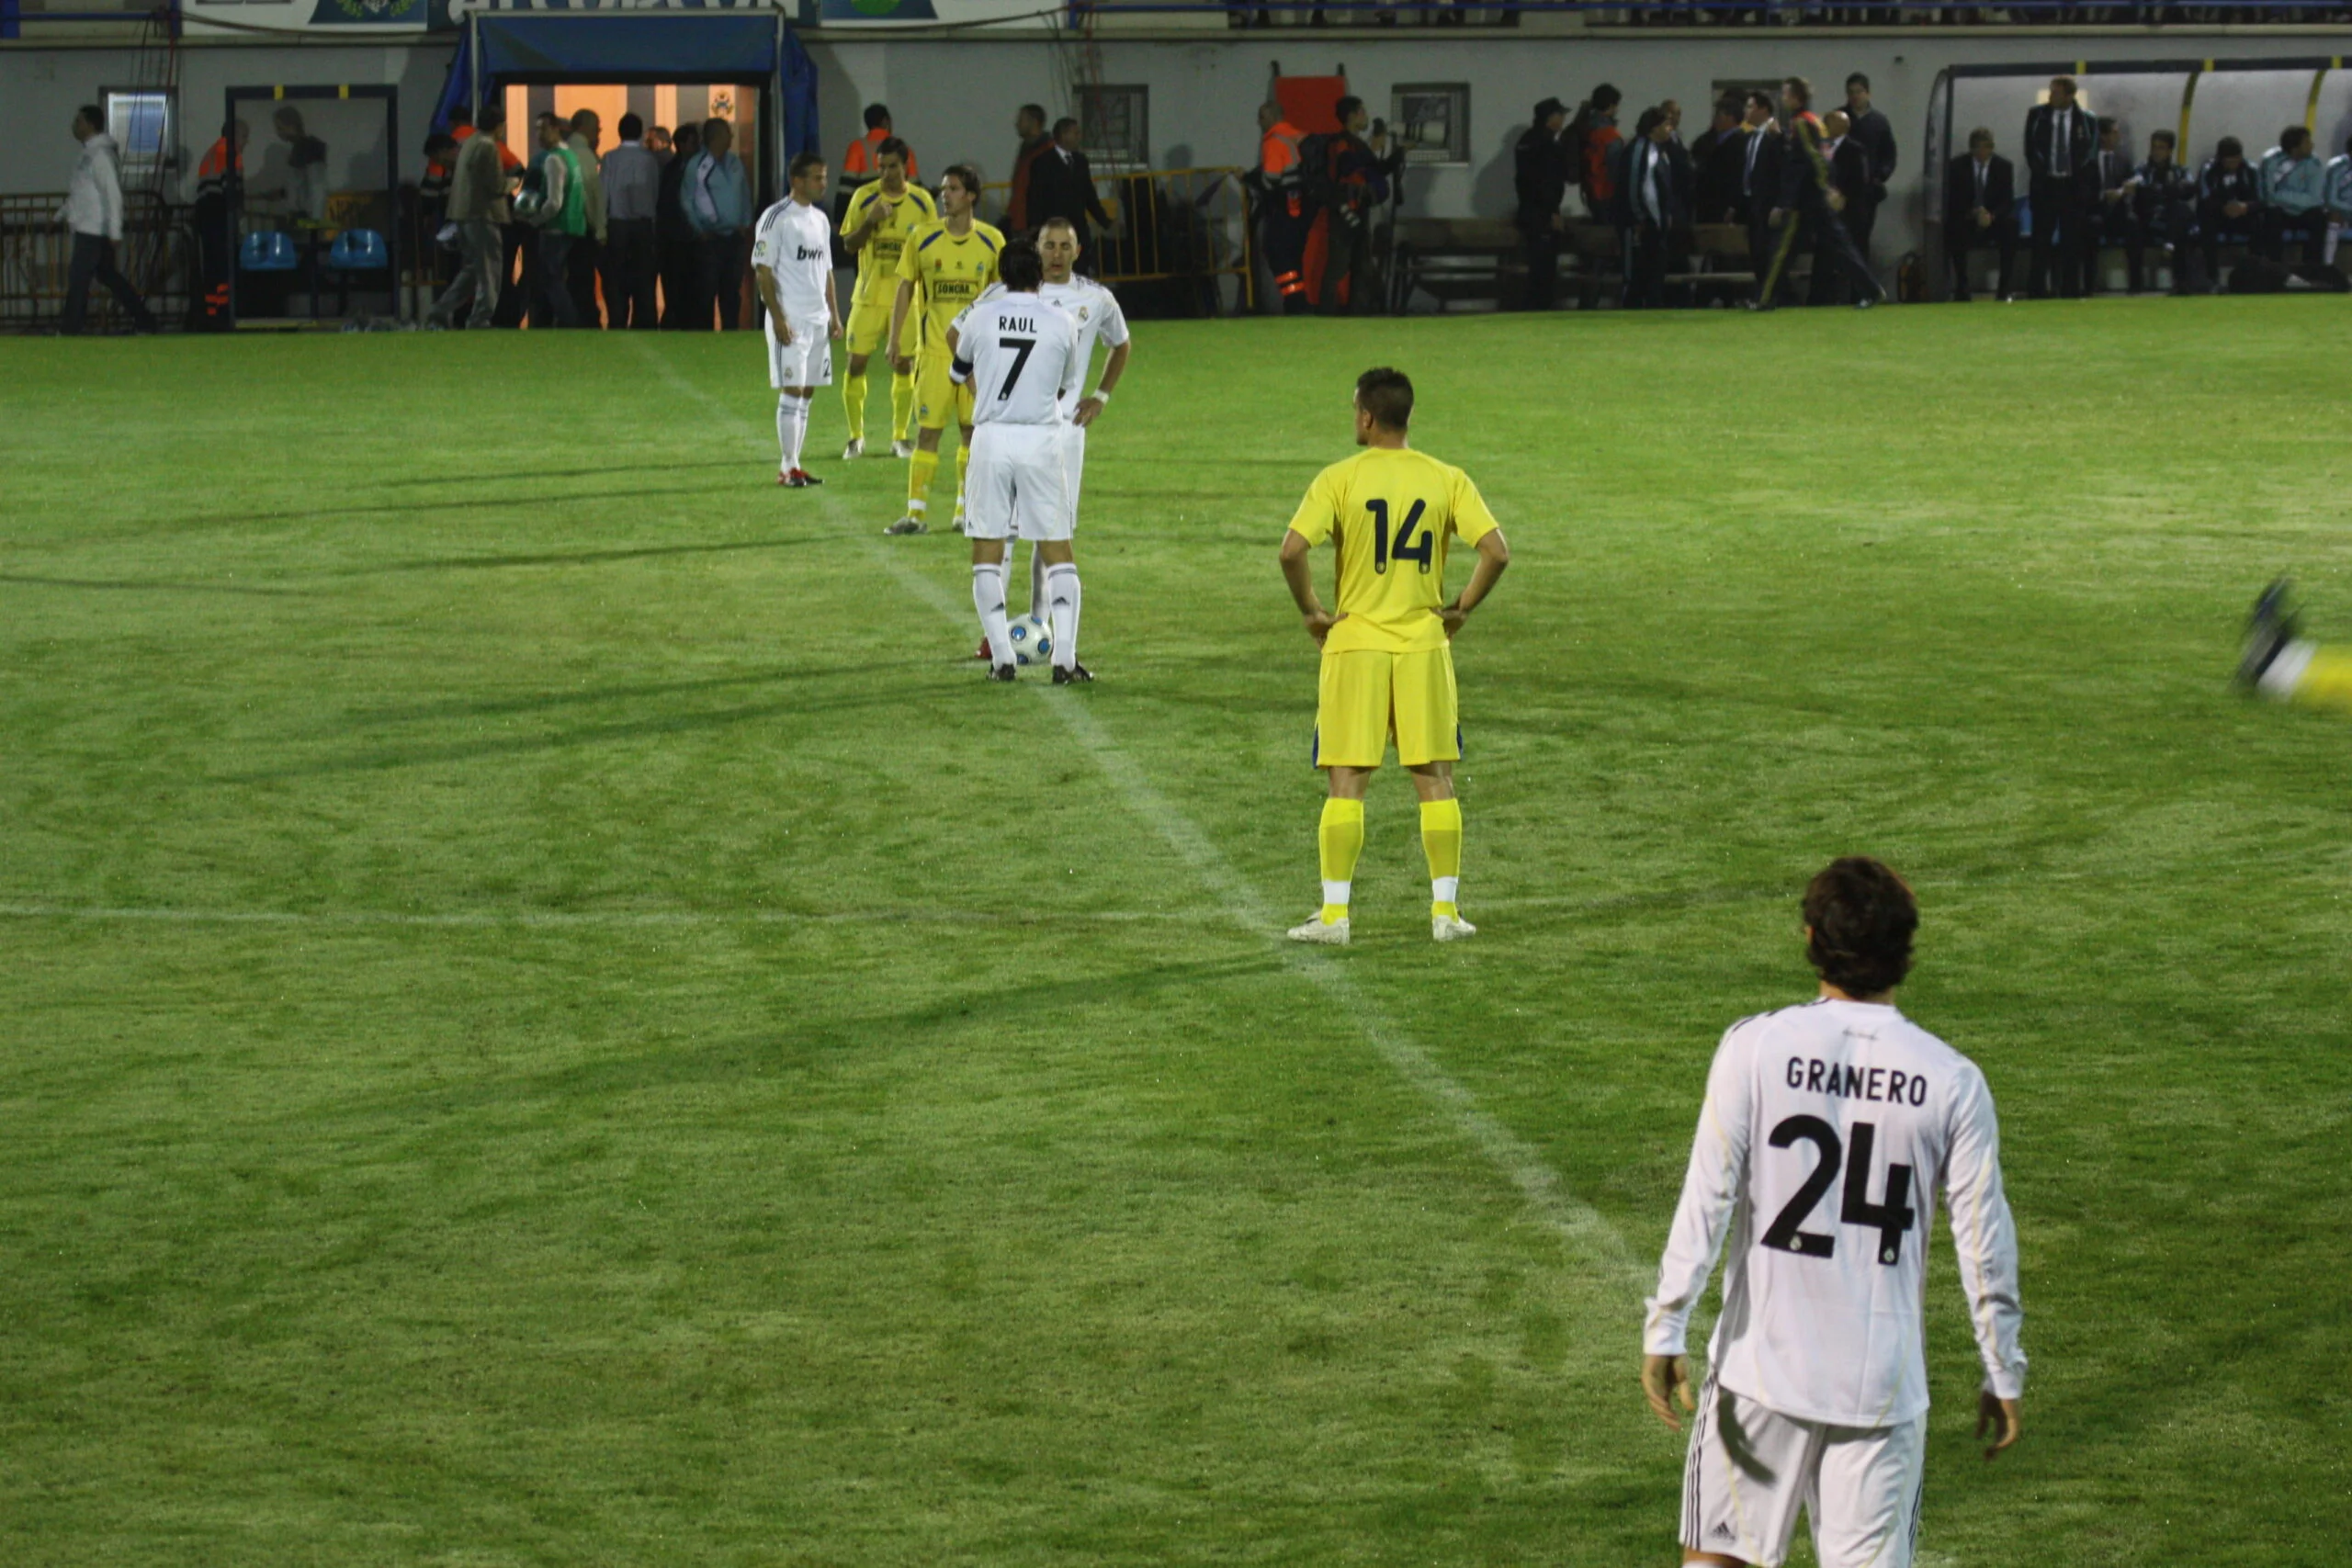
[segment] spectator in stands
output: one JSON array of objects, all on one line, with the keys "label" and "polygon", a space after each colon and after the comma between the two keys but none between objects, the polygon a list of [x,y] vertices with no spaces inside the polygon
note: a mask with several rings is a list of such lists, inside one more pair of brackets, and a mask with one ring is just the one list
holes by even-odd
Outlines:
[{"label": "spectator in stands", "polygon": [[[662,305],[662,327],[682,331],[695,319],[690,303],[697,292],[698,257],[695,231],[687,216],[683,195],[685,172],[700,150],[700,130],[694,125],[682,125],[673,132],[672,158],[664,164],[658,199],[656,231]],[[702,313],[707,324],[710,312],[707,299]]]},{"label": "spectator in stands", "polygon": [[1367,135],[1371,118],[1361,98],[1351,96],[1339,99],[1334,109],[1341,128],[1326,144],[1323,192],[1327,250],[1317,306],[1324,314],[1365,313],[1377,308],[1372,257],[1372,231],[1378,209],[1389,201],[1402,162],[1401,149],[1392,155],[1385,131]]},{"label": "spectator in stands", "polygon": [[1848,135],[1859,144],[1866,166],[1871,194],[1867,204],[1858,209],[1850,203],[1846,215],[1849,230],[1866,262],[1877,211],[1884,200],[1897,166],[1898,154],[1891,124],[1886,116],[1872,106],[1871,80],[1865,73],[1855,71],[1846,81]]},{"label": "spectator in stands", "polygon": [[1262,215],[1264,254],[1285,315],[1304,314],[1313,307],[1303,271],[1306,241],[1313,216],[1307,209],[1302,152],[1306,134],[1285,119],[1279,106],[1271,102],[1259,106],[1258,118],[1261,139],[1260,164],[1254,178]]},{"label": "spectator in stands", "polygon": [[1725,93],[1714,102],[1710,128],[1691,143],[1690,152],[1693,166],[1692,217],[1694,223],[1720,223],[1733,220],[1738,203],[1742,152],[1746,142],[1741,125],[1743,101],[1737,93]]},{"label": "spectator in stands", "polygon": [[2082,271],[2083,225],[2079,220],[2080,197],[2097,153],[2097,130],[2089,115],[2076,105],[2076,84],[2071,76],[2057,76],[2050,82],[2048,101],[2029,110],[2025,129],[2032,230],[2029,289],[2033,298],[2047,298],[2052,290],[2071,296],[2078,292]]},{"label": "spectator in stands", "polygon": [[1623,303],[1626,309],[1655,309],[1666,305],[1666,280],[1672,251],[1690,224],[1687,166],[1673,155],[1672,123],[1662,107],[1644,110],[1621,158],[1616,219],[1623,242],[1625,277]]},{"label": "spectator in stands", "polygon": [[1006,208],[1003,231],[1008,239],[1026,234],[1035,224],[1029,208],[1035,163],[1053,146],[1053,140],[1046,130],[1046,116],[1043,107],[1033,103],[1023,105],[1016,114],[1015,128],[1019,141],[1011,178],[1011,192]]},{"label": "spectator in stands", "polygon": [[538,154],[531,166],[536,186],[526,194],[529,218],[537,230],[534,324],[565,329],[579,326],[576,302],[570,288],[568,262],[572,249],[587,230],[585,195],[575,153],[568,142],[569,125],[560,116],[546,112],[537,122]]},{"label": "spectator in stands", "polygon": [[1991,246],[1998,256],[1996,296],[2003,303],[2011,300],[2017,236],[2013,164],[1995,152],[1995,137],[1989,129],[1979,128],[1970,132],[1970,151],[1952,159],[1947,169],[1944,185],[1944,232],[1953,300],[1966,303],[1972,297],[1969,254]]},{"label": "spectator in stands", "polygon": [[1592,217],[1608,221],[1614,209],[1615,187],[1610,173],[1615,146],[1623,140],[1616,123],[1616,112],[1623,96],[1611,84],[1598,85],[1571,125],[1571,141],[1580,159],[1581,187],[1587,210]]},{"label": "spectator in stands", "polygon": [[2328,161],[2324,173],[2323,188],[2327,219],[2327,236],[2324,254],[2324,262],[2333,265],[2343,229],[2352,222],[2352,139],[2347,139],[2345,151]]},{"label": "spectator in stands", "polygon": [[1096,191],[1089,162],[1081,147],[1080,124],[1076,118],[1065,117],[1053,126],[1052,145],[1032,164],[1028,212],[1034,225],[1040,228],[1047,221],[1058,218],[1068,222],[1082,242],[1078,270],[1091,276],[1095,267],[1092,248],[1084,242],[1089,220],[1104,231],[1114,227]]},{"label": "spectator in stands", "polygon": [[2143,288],[2143,250],[2132,197],[2137,177],[2118,121],[2109,116],[2098,118],[2098,150],[2088,176],[2082,292],[2088,295],[2099,292],[2098,257],[2104,246],[2114,245],[2125,250],[2128,291],[2137,295]]},{"label": "spectator in stands", "polygon": [[[887,106],[877,102],[865,107],[863,116],[865,131],[844,153],[840,171],[845,179],[864,180],[877,176],[879,170],[875,159],[881,143],[894,136],[892,118]],[[907,180],[920,181],[915,157],[910,147],[905,156]]]},{"label": "spectator in stands", "polygon": [[1559,256],[1566,220],[1562,209],[1569,181],[1564,134],[1569,117],[1566,104],[1555,96],[1535,104],[1531,127],[1520,139],[1513,152],[1517,225],[1521,240],[1525,277],[1519,307],[1523,310],[1551,310],[1556,303]]},{"label": "spectator in stands", "polygon": [[321,139],[307,132],[300,109],[291,104],[281,104],[273,116],[273,126],[279,139],[288,144],[288,185],[267,194],[288,199],[290,217],[300,225],[322,226],[327,215],[329,190],[326,145]]},{"label": "spectator in stands", "polygon": [[673,151],[672,136],[668,128],[657,125],[648,129],[643,139],[646,149],[653,154],[665,169],[672,159]]},{"label": "spectator in stands", "polygon": [[2305,262],[2318,263],[2325,251],[2324,167],[2314,152],[2312,133],[2300,124],[2283,130],[2278,142],[2260,161],[2258,185],[2262,201],[2257,216],[2257,238],[2261,253],[2270,260],[2284,263],[2287,239],[2297,234],[2303,239]]},{"label": "spectator in stands", "polygon": [[2172,286],[2175,293],[2202,292],[2202,272],[2198,253],[2191,242],[2197,233],[2195,185],[2185,167],[2176,160],[2177,137],[2171,130],[2158,130],[2150,135],[2148,158],[2134,171],[2132,199],[2138,247],[2156,246],[2173,273]]},{"label": "spectator in stands", "polygon": [[461,265],[458,275],[427,313],[426,325],[446,328],[455,325],[459,311],[467,311],[466,326],[485,329],[492,326],[502,286],[503,227],[510,217],[505,178],[495,132],[503,128],[504,110],[493,102],[482,109],[477,134],[458,145],[447,207],[448,220],[456,225]]},{"label": "spectator in stands", "polygon": [[1758,282],[1766,277],[1772,263],[1776,243],[1770,218],[1778,199],[1785,144],[1774,114],[1772,96],[1759,89],[1747,93],[1743,126],[1739,215],[1748,232],[1750,270]]},{"label": "spectator in stands", "polygon": [[[1874,211],[1868,152],[1851,135],[1851,118],[1845,111],[1832,109],[1823,119],[1822,152],[1828,162],[1831,188],[1843,199],[1834,217],[1859,255],[1862,254],[1860,240],[1867,228],[1857,217]],[[1816,238],[1816,252],[1807,305],[1821,306],[1848,302],[1844,276],[1835,265],[1827,265],[1819,253],[1821,241]]]},{"label": "spectator in stands", "polygon": [[603,159],[602,177],[606,216],[606,239],[602,258],[605,301],[611,327],[650,329],[656,325],[656,252],[655,225],[663,169],[656,154],[644,145],[642,118],[628,112],[618,122],[619,144]]},{"label": "spectator in stands", "polygon": [[130,317],[138,333],[155,333],[158,324],[135,288],[114,265],[114,252],[124,237],[124,206],[116,145],[106,130],[104,111],[94,105],[78,107],[70,130],[81,145],[65,200],[56,214],[67,226],[72,236],[67,290],[59,330],[66,335],[80,335],[85,329],[88,297],[93,281],[102,284]]},{"label": "spectator in stands", "polygon": [[2205,166],[2199,178],[2198,217],[2204,263],[2200,281],[2207,288],[2218,290],[2221,283],[2220,251],[2224,244],[2253,245],[2260,202],[2257,172],[2246,163],[2242,143],[2236,137],[2223,137],[2217,143],[2215,155]]},{"label": "spectator in stands", "polygon": [[713,305],[720,330],[736,331],[741,312],[747,231],[752,218],[749,180],[741,160],[732,152],[732,127],[727,120],[714,117],[703,124],[700,151],[684,175],[682,193],[688,219],[695,231],[697,260],[695,307],[687,323],[693,330],[710,330]]},{"label": "spectator in stands", "polygon": [[605,323],[598,309],[597,280],[601,253],[608,238],[609,221],[597,149],[601,137],[601,118],[593,109],[582,108],[570,118],[566,145],[571,152],[582,186],[585,228],[571,247],[568,261],[567,285],[581,325],[599,329]]}]

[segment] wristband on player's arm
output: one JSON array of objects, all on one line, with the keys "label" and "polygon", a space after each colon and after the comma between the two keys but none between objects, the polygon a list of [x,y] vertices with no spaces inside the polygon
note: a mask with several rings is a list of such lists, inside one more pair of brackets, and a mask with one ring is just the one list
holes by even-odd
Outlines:
[{"label": "wristband on player's arm", "polygon": [[1106,405],[1111,400],[1113,395],[1110,390],[1099,389],[1091,395],[1092,400],[1102,405]]},{"label": "wristband on player's arm", "polygon": [[950,378],[955,384],[961,385],[968,381],[973,368],[972,361],[957,358],[951,362]]}]

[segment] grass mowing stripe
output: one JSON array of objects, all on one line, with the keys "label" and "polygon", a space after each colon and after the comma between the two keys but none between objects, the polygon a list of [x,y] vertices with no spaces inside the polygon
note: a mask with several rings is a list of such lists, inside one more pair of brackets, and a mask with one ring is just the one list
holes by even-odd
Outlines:
[{"label": "grass mowing stripe", "polygon": [[[1325,994],[1395,1072],[1449,1116],[1456,1131],[1520,1192],[1523,1201],[1570,1249],[1602,1264],[1621,1285],[1636,1289],[1649,1275],[1610,1221],[1573,1193],[1531,1145],[1486,1111],[1473,1094],[1357,988],[1341,961],[1325,953],[1285,942],[1274,908],[1203,831],[1165,796],[1102,722],[1077,701],[1054,699],[1048,705],[1076,741],[1115,788],[1133,815],[1155,828],[1238,925],[1283,947],[1294,970]],[[903,589],[958,627],[966,626],[967,607],[864,535],[853,533],[865,555]],[[629,345],[673,389],[695,400],[764,451],[769,437],[681,374],[653,347],[632,337]],[[815,499],[831,513],[836,504],[823,495]]]}]

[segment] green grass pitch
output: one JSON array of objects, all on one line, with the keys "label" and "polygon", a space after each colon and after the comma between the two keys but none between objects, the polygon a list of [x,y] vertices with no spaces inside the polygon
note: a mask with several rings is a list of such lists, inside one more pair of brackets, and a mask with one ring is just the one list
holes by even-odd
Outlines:
[{"label": "green grass pitch", "polygon": [[[1978,1059],[2001,1101],[2033,1361],[2023,1445],[1988,1467],[1969,1440],[1974,1358],[1942,1227],[1929,1280],[1934,1412],[1923,1543],[1930,1564],[2335,1564],[2352,1531],[2347,1283],[2352,721],[2245,702],[2225,688],[2244,606],[2273,571],[2293,570],[2326,626],[2352,637],[2342,310],[2290,299],[1646,317],[1139,324],[1136,365],[1092,442],[1081,542],[1091,690],[980,682],[961,539],[888,540],[902,466],[839,463],[839,401],[818,405],[811,493],[779,491],[758,340],[570,334],[0,344],[0,1563],[45,1564],[1668,1564],[1682,1455],[1637,1395],[1638,1303],[1669,1219],[1710,1050],[1729,1021],[1807,994],[1793,903],[1832,853],[1878,852],[1916,879],[1926,918],[1906,1011]],[[1383,361],[1418,378],[1417,444],[1471,470],[1508,529],[1516,564],[1462,640],[1469,945],[1434,947],[1406,783],[1376,780],[1351,950],[1302,957],[1273,933],[1314,907],[1313,661],[1273,565],[1296,496],[1348,444],[1351,378]]]}]

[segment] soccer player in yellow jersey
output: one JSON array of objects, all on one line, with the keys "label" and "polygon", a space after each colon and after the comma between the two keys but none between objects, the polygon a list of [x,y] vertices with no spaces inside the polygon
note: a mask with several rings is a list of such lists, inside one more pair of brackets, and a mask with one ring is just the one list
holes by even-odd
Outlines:
[{"label": "soccer player in yellow jersey", "polygon": [[[842,457],[849,461],[864,455],[868,359],[886,344],[896,298],[898,266],[906,243],[924,226],[937,220],[937,205],[931,194],[908,180],[909,149],[904,141],[891,135],[874,151],[879,178],[862,186],[851,197],[842,220],[842,245],[857,256],[857,270],[847,329],[849,361],[843,393],[849,437]],[[891,389],[893,456],[901,459],[911,456],[915,391],[912,372],[894,371]]]},{"label": "soccer player in yellow jersey", "polygon": [[[942,220],[918,231],[903,247],[898,269],[899,285],[892,309],[888,351],[896,370],[914,372],[918,423],[917,446],[910,460],[907,513],[884,531],[891,535],[925,534],[929,489],[938,466],[941,436],[952,411],[961,433],[956,472],[959,507],[972,435],[972,395],[968,387],[952,383],[946,336],[956,316],[998,277],[998,258],[1003,244],[1001,233],[973,217],[981,185],[977,172],[967,164],[946,169],[937,198]],[[910,342],[907,316],[920,305],[919,342]]]},{"label": "soccer player in yellow jersey", "polygon": [[[1503,535],[1475,485],[1463,471],[1410,449],[1407,439],[1414,390],[1403,372],[1377,367],[1358,378],[1354,405],[1356,442],[1368,449],[1320,473],[1292,519],[1281,550],[1282,570],[1308,632],[1322,647],[1314,762],[1327,771],[1329,790],[1318,830],[1323,900],[1319,915],[1286,933],[1293,941],[1343,945],[1349,942],[1351,876],[1363,842],[1365,786],[1393,740],[1419,795],[1422,840],[1432,883],[1431,936],[1442,942],[1476,934],[1457,908],[1463,827],[1451,771],[1461,751],[1452,639],[1506,570],[1510,557]],[[1328,538],[1337,551],[1337,613],[1328,612],[1316,593],[1308,554]],[[1448,542],[1453,536],[1476,547],[1477,560],[1461,594],[1448,602],[1442,592]]]}]

